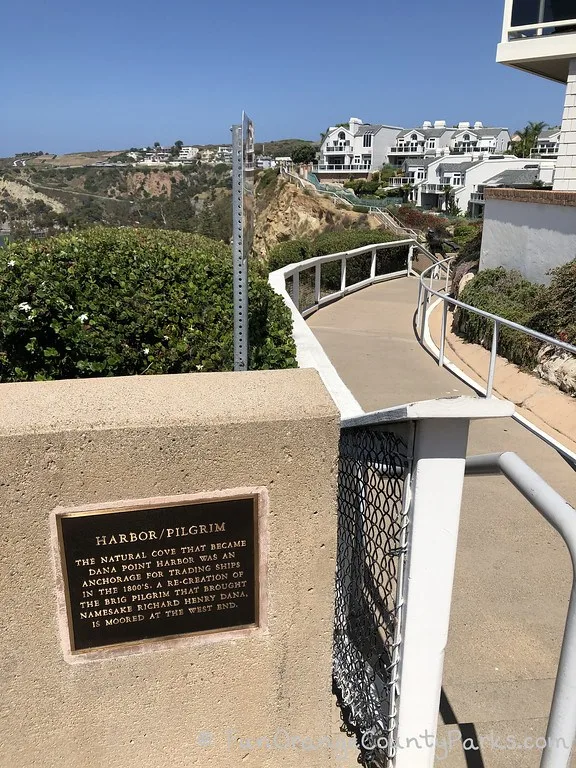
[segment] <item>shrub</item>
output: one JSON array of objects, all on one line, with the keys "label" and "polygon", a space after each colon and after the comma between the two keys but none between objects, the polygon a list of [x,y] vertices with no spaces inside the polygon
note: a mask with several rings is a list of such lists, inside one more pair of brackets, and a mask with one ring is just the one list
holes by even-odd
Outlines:
[{"label": "shrub", "polygon": [[402,205],[396,209],[395,214],[402,224],[409,228],[423,230],[431,229],[443,235],[447,235],[448,220],[444,217],[439,216],[421,211],[410,205]]},{"label": "shrub", "polygon": [[532,328],[541,332],[576,345],[576,259],[551,271],[552,278],[551,283],[540,292],[538,301],[534,311],[529,320],[528,325]]},{"label": "shrub", "polygon": [[464,222],[457,222],[454,227],[453,241],[462,248],[477,238],[479,232],[482,233],[482,226],[480,222],[476,223],[462,221]]},{"label": "shrub", "polygon": [[[393,241],[397,236],[382,230],[356,230],[348,229],[320,234],[308,243],[302,240],[287,241],[280,243],[271,250],[268,267],[272,271],[288,264],[319,256],[345,252],[369,245]],[[401,247],[379,251],[377,258],[377,273],[394,272],[406,267],[407,259],[407,247]],[[370,277],[371,253],[359,255],[348,260],[347,267],[347,283],[351,284]],[[339,261],[322,265],[322,289],[329,292],[340,290],[341,274],[341,265]],[[305,272],[300,280],[305,280],[309,274]]]},{"label": "shrub", "polygon": [[[0,382],[127,375],[231,370],[233,366],[233,318],[231,256],[228,246],[197,235],[173,231],[134,229],[93,228],[82,232],[8,246],[3,252],[0,267]],[[263,277],[253,274],[250,283],[250,365],[254,368],[291,367],[295,365],[290,316],[280,297],[274,294]]]},{"label": "shrub", "polygon": [[[509,272],[501,268],[481,271],[463,290],[460,299],[465,303],[525,326],[529,326],[534,306],[541,301],[543,288],[526,280],[516,271]],[[533,368],[536,363],[536,357],[539,345],[537,341],[515,330],[501,327],[499,336],[498,353],[520,366]],[[468,341],[479,343],[487,348],[491,347],[493,328],[492,321],[464,310],[458,312],[455,321],[457,331]]]},{"label": "shrub", "polygon": [[310,257],[308,243],[302,240],[289,240],[278,243],[271,249],[268,261],[268,268],[270,272],[274,271],[292,263],[296,263]]}]

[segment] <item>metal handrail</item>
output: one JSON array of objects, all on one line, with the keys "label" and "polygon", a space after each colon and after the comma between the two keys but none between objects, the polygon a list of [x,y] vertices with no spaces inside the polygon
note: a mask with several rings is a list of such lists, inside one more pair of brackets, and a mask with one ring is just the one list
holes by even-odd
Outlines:
[{"label": "metal handrail", "polygon": [[[420,275],[416,321],[420,344],[436,358],[440,367],[444,367],[453,373],[486,398],[493,398],[494,381],[500,328],[505,327],[518,331],[543,343],[576,355],[576,347],[572,345],[509,320],[464,303],[448,295],[452,263],[455,257],[451,256],[424,270]],[[448,311],[449,306],[454,306],[485,318],[493,322],[493,330],[489,365],[486,386],[482,385],[464,373],[456,366],[445,358]],[[553,447],[572,466],[576,469],[576,454],[551,435],[520,414],[515,413],[512,418]],[[441,328],[440,345],[438,349],[429,336],[428,325],[428,318],[430,311],[430,300],[433,295],[443,302]],[[433,281],[438,278],[443,270],[445,282],[443,291],[432,288]]]},{"label": "metal handrail", "polygon": [[[447,305],[455,306],[492,321],[494,326],[488,382],[486,397],[492,396],[494,373],[497,354],[497,346],[500,327],[507,327],[520,332],[547,344],[576,355],[576,346],[526,327],[497,315],[474,307],[447,295],[451,263],[455,257],[450,257],[428,268],[421,273],[418,306],[418,323],[421,328],[421,340],[424,333],[423,324],[428,307],[430,295],[436,296],[444,302],[444,306],[441,341],[442,354],[438,365],[443,366],[443,351],[445,343]],[[446,283],[444,291],[432,289],[432,283],[435,278],[433,272],[439,265],[446,270]],[[429,285],[424,284],[427,277],[429,281]]]},{"label": "metal handrail", "polygon": [[568,549],[571,558],[573,573],[571,593],[546,736],[546,743],[541,757],[540,768],[567,768],[570,760],[571,748],[576,736],[576,510],[523,461],[515,453],[506,452],[499,454],[490,454],[471,457],[466,460],[466,475],[486,475],[503,474],[560,534]]}]

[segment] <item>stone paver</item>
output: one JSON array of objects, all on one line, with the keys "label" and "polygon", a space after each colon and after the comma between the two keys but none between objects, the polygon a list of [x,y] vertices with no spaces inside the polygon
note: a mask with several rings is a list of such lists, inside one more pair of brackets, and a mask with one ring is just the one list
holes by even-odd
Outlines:
[{"label": "stone paver", "polygon": [[[487,736],[482,750],[471,755],[455,745],[444,758],[437,756],[436,766],[478,766],[484,768],[532,767],[538,765],[538,750],[502,750],[490,745],[489,734],[519,737],[541,736],[544,732],[557,664],[571,582],[570,562],[561,538],[504,478],[468,478],[465,483],[450,632],[444,671],[444,701],[441,735],[461,724],[464,733],[475,730]],[[404,279],[369,287],[323,309],[311,317],[308,322],[340,374],[364,408],[370,410],[411,401],[474,392],[434,362],[416,341],[412,323],[417,294],[417,279]],[[576,504],[576,474],[555,451],[511,419],[473,422],[470,433],[468,455],[507,450],[516,452],[572,504]],[[349,768],[356,764],[350,755],[339,765]]]}]

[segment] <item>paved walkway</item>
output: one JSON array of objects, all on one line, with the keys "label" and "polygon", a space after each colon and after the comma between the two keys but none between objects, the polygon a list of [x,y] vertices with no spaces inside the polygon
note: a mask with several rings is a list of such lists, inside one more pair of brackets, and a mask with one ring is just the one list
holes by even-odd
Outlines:
[{"label": "paved walkway", "polygon": [[[525,768],[538,766],[540,755],[537,749],[501,749],[499,740],[509,736],[521,740],[544,736],[571,584],[571,566],[561,538],[504,478],[468,478],[465,484],[449,643],[447,647],[439,737],[483,737],[483,750],[464,752],[456,742],[451,750],[438,749],[436,765],[450,768]],[[415,277],[372,286],[322,309],[310,318],[309,324],[344,380],[366,411],[411,401],[473,392],[447,371],[441,369],[416,341],[412,326],[417,294]],[[510,449],[516,452],[572,504],[576,504],[576,473],[549,447],[511,419],[474,422],[470,432],[469,455]],[[351,756],[348,762],[338,761],[338,765],[352,768],[355,763]]]}]

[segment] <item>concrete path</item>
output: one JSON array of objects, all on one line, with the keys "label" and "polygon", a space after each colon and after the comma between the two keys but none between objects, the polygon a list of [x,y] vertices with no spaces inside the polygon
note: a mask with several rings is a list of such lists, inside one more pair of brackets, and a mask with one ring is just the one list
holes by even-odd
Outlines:
[{"label": "concrete path", "polygon": [[[537,748],[524,748],[524,740],[544,736],[571,584],[571,566],[561,538],[504,478],[469,478],[465,484],[450,633],[446,656],[439,746],[436,765],[451,768],[531,768],[539,765],[540,753]],[[411,278],[372,286],[320,310],[308,322],[342,377],[366,411],[415,400],[474,393],[432,360],[416,341],[412,326],[417,294],[417,279]],[[576,505],[576,474],[556,452],[511,419],[473,423],[470,436],[468,455],[505,450],[515,451],[571,503]],[[481,750],[462,750],[461,738],[483,742]],[[339,761],[342,766],[356,765],[351,756],[349,762]],[[523,747],[512,750],[512,738]]]}]

